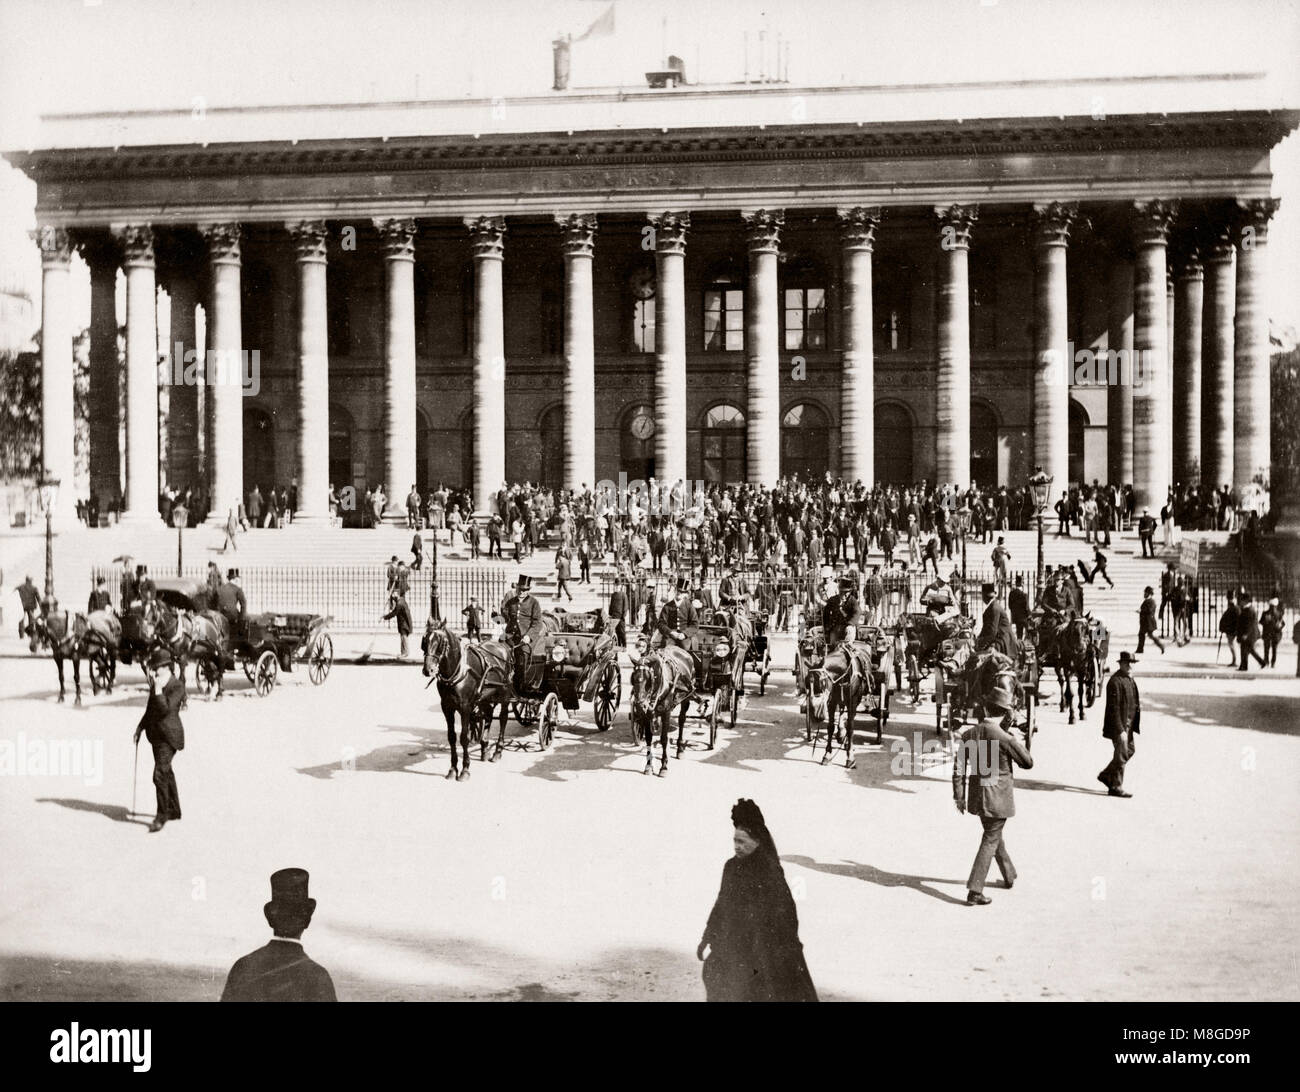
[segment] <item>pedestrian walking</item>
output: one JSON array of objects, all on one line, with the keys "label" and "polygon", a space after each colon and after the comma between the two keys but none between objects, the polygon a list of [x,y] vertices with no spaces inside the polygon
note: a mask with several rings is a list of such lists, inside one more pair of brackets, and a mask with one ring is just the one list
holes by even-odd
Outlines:
[{"label": "pedestrian walking", "polygon": [[300,867],[277,870],[270,878],[272,897],[264,906],[264,915],[273,932],[273,939],[263,947],[237,960],[229,972],[221,998],[222,1002],[337,1002],[331,977],[325,969],[307,956],[300,938],[311,923],[317,901],[308,897],[309,873]]},{"label": "pedestrian walking", "polygon": [[1011,555],[1005,544],[1004,536],[999,536],[996,544],[991,554],[994,569],[996,589],[999,597],[1005,596],[1007,592],[1008,580],[1008,565]]},{"label": "pedestrian walking", "polygon": [[1226,639],[1230,656],[1230,667],[1236,667],[1236,658],[1234,646],[1237,638],[1237,630],[1240,612],[1234,592],[1229,592],[1227,596],[1227,603],[1219,621],[1219,631],[1222,639]]},{"label": "pedestrian walking", "polygon": [[1260,619],[1263,647],[1263,658],[1266,666],[1276,667],[1277,652],[1285,631],[1284,614],[1277,598],[1272,598]]},{"label": "pedestrian walking", "polygon": [[1014,579],[1014,586],[1008,594],[1008,608],[1016,633],[1017,638],[1023,640],[1025,630],[1029,620],[1030,612],[1029,598],[1023,586],[1023,576],[1017,575]]},{"label": "pedestrian walking", "polygon": [[724,866],[721,887],[696,952],[703,965],[702,976],[708,1001],[817,1001],[816,992],[807,968],[798,934],[797,912],[773,840],[758,806],[751,800],[741,798],[732,809],[734,854]]},{"label": "pedestrian walking", "polygon": [[1091,571],[1087,572],[1085,578],[1087,583],[1092,584],[1099,575],[1106,580],[1109,587],[1113,588],[1114,584],[1107,572],[1107,557],[1097,544],[1094,548],[1094,564]]},{"label": "pedestrian walking", "polygon": [[148,829],[151,834],[160,831],[167,822],[179,820],[181,816],[178,790],[172,764],[175,754],[184,748],[184,729],[178,712],[186,693],[184,684],[176,673],[175,664],[171,664],[170,677],[160,692],[157,685],[157,675],[149,674],[149,695],[145,710],[134,734],[134,741],[137,745],[141,734],[145,735],[152,747],[154,758],[153,782],[156,790],[156,814]]},{"label": "pedestrian walking", "polygon": [[1098,779],[1108,788],[1108,795],[1125,798],[1133,795],[1123,788],[1124,771],[1135,750],[1135,737],[1139,730],[1140,718],[1140,695],[1135,681],[1131,675],[1131,666],[1136,658],[1126,650],[1120,653],[1118,667],[1107,683],[1103,730],[1103,737],[1113,743],[1113,755],[1111,761],[1098,775]]},{"label": "pedestrian walking", "polygon": [[231,548],[237,552],[237,545],[236,538],[240,530],[234,509],[230,508],[224,530],[224,540],[219,552],[226,553],[227,547]]},{"label": "pedestrian walking", "polygon": [[465,619],[466,631],[466,638],[472,640],[481,640],[481,609],[475,597],[471,596],[467,606],[462,609],[462,614]]},{"label": "pedestrian walking", "polygon": [[1250,656],[1254,658],[1263,669],[1267,665],[1255,648],[1256,643],[1260,640],[1261,634],[1258,616],[1249,593],[1244,591],[1239,596],[1240,604],[1237,633],[1239,649],[1239,659],[1238,670],[1245,673],[1248,669]]},{"label": "pedestrian walking", "polygon": [[571,563],[566,549],[561,548],[557,553],[555,563],[556,579],[557,583],[554,598],[558,603],[562,591],[571,603],[573,598],[567,584],[571,574]]},{"label": "pedestrian walking", "polygon": [[[37,645],[35,625],[40,604],[40,593],[33,582],[32,578],[29,574],[23,583],[15,590],[19,596],[22,613],[18,627],[18,635],[20,639],[26,634],[30,639],[30,651],[35,651]],[[124,602],[123,611],[127,608]]]},{"label": "pedestrian walking", "polygon": [[411,571],[421,571],[423,564],[423,546],[421,533],[417,530],[413,536],[411,547],[411,551],[413,558],[410,567]]},{"label": "pedestrian walking", "polygon": [[389,609],[381,620],[395,619],[399,636],[400,646],[399,657],[404,660],[409,658],[409,638],[412,632],[412,618],[406,599],[406,591],[405,587],[399,587],[389,601]]},{"label": "pedestrian walking", "polygon": [[1020,740],[1005,729],[1015,701],[1006,686],[997,685],[985,700],[987,715],[970,730],[957,750],[952,778],[954,801],[958,811],[978,816],[983,826],[983,835],[968,878],[967,905],[987,905],[992,901],[983,892],[990,866],[995,859],[1007,890],[1014,885],[1017,874],[1005,843],[1004,832],[1006,821],[1015,815],[1013,765],[1028,769],[1033,767],[1033,758]]},{"label": "pedestrian walking", "polygon": [[1146,639],[1150,639],[1160,650],[1163,655],[1165,648],[1157,633],[1157,606],[1152,585],[1144,588],[1144,598],[1139,609],[1139,634],[1136,652],[1140,655],[1144,651]]}]

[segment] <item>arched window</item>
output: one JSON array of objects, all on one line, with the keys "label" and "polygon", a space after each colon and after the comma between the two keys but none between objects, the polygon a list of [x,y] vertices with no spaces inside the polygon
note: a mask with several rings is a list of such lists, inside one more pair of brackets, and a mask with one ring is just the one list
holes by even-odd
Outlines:
[{"label": "arched window", "polygon": [[1077,400],[1071,398],[1069,404],[1068,474],[1071,483],[1080,483],[1085,481],[1085,436],[1089,423],[1087,412]]},{"label": "arched window", "polygon": [[[563,406],[557,404],[546,410],[539,419],[539,431],[541,443],[540,478],[541,484],[557,489],[564,485],[564,466],[565,420]],[[595,483],[588,482],[589,487]]]},{"label": "arched window", "polygon": [[655,474],[654,441],[657,426],[653,406],[646,404],[638,404],[629,408],[623,415],[620,426],[620,470],[630,481],[637,480],[646,481]]},{"label": "arched window", "polygon": [[243,412],[243,487],[245,498],[256,484],[264,496],[274,487],[286,484],[276,480],[275,435],[272,415],[260,408],[248,407]]},{"label": "arched window", "polygon": [[[329,411],[329,474],[330,484],[340,491],[348,487],[357,487],[353,472],[353,451],[352,447],[353,421],[349,412],[341,406],[331,405]],[[364,494],[364,485],[358,492]],[[358,498],[358,510],[360,505],[360,498]]]},{"label": "arched window", "polygon": [[719,404],[705,412],[701,434],[701,460],[702,476],[706,482],[724,484],[746,481],[746,434],[744,413],[737,407],[727,404]]},{"label": "arched window", "polygon": [[807,258],[791,260],[784,269],[783,307],[784,349],[790,351],[822,350],[827,347],[826,308],[826,277],[817,263]]},{"label": "arched window", "polygon": [[781,441],[781,472],[782,476],[799,474],[820,479],[829,468],[829,423],[826,415],[817,405],[802,403],[791,408],[782,418]]},{"label": "arched window", "polygon": [[473,407],[471,406],[462,415],[460,421],[461,444],[462,448],[461,469],[462,487],[474,490],[474,452],[475,444]]},{"label": "arched window", "polygon": [[913,424],[910,412],[902,404],[887,402],[878,404],[875,409],[874,461],[877,480],[887,484],[911,485],[914,481],[913,468]]},{"label": "arched window", "polygon": [[430,425],[424,411],[417,408],[416,413],[416,488],[423,498],[428,492],[429,476],[428,472],[429,458],[429,441]]},{"label": "arched window", "polygon": [[631,268],[627,276],[628,311],[631,317],[630,347],[633,352],[652,353],[656,350],[655,310],[657,283],[654,262],[636,264]]},{"label": "arched window", "polygon": [[744,274],[731,263],[715,270],[707,279],[703,295],[704,309],[704,349],[710,351],[744,351]]},{"label": "arched window", "polygon": [[890,262],[886,270],[875,276],[873,282],[873,305],[875,320],[874,348],[881,352],[902,351],[910,348],[912,289],[915,273],[912,267],[904,263]]},{"label": "arched window", "polygon": [[998,483],[998,469],[999,427],[997,415],[992,406],[981,400],[972,400],[970,412],[970,461],[972,482],[982,487],[995,488]]}]

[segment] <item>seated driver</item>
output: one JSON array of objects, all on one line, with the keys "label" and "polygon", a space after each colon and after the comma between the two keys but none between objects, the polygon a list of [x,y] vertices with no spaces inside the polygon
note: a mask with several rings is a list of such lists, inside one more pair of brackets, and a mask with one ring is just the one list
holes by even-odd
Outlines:
[{"label": "seated driver", "polygon": [[941,623],[958,615],[958,606],[952,586],[944,581],[942,576],[938,576],[922,591],[921,602],[926,610],[927,615]]},{"label": "seated driver", "polygon": [[514,593],[504,601],[502,612],[505,623],[505,640],[512,650],[513,684],[517,694],[525,690],[525,668],[533,646],[539,641],[543,633],[542,610],[539,602],[531,593],[531,576],[519,575]]}]

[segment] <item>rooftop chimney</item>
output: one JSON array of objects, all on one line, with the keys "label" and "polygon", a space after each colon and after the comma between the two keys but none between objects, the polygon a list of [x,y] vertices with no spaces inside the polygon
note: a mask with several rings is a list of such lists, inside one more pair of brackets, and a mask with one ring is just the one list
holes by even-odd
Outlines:
[{"label": "rooftop chimney", "polygon": [[553,43],[553,90],[560,91],[567,90],[570,76],[571,39],[568,35],[556,39]]}]

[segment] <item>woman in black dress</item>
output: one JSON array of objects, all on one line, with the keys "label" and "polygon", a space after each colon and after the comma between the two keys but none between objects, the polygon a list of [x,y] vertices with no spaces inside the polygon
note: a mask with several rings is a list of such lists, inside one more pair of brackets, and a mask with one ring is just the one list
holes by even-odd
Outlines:
[{"label": "woman in black dress", "polygon": [[704,962],[703,977],[708,1001],[817,1001],[817,996],[806,965],[798,935],[797,914],[771,834],[756,803],[743,798],[732,808],[735,854],[724,866],[721,887],[696,954]]}]

